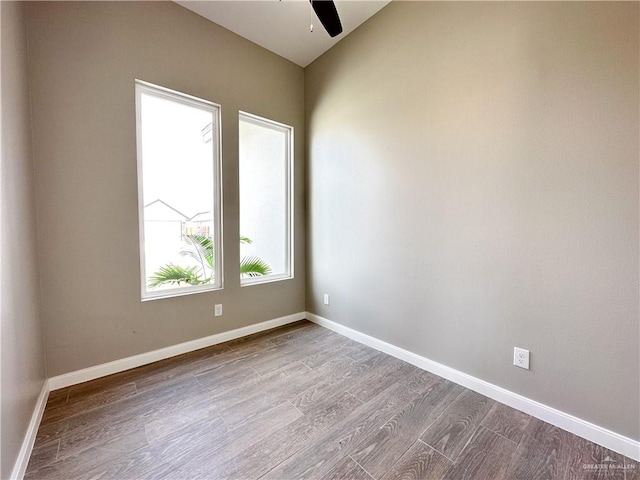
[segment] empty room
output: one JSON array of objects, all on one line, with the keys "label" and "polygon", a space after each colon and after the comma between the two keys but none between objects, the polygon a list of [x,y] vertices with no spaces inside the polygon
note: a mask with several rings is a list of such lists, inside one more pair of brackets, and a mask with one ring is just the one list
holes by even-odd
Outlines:
[{"label": "empty room", "polygon": [[168,479],[243,480],[350,479],[363,480],[640,479],[640,2],[284,0],[206,1],[0,1],[0,311],[0,476],[2,480]]}]

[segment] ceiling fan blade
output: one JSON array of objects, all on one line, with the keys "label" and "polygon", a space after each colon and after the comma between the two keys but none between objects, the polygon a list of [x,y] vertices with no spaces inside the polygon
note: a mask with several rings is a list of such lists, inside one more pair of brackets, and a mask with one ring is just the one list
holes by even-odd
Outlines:
[{"label": "ceiling fan blade", "polygon": [[330,37],[334,37],[340,34],[343,30],[337,10],[333,1],[331,0],[310,0],[310,2],[314,11]]}]

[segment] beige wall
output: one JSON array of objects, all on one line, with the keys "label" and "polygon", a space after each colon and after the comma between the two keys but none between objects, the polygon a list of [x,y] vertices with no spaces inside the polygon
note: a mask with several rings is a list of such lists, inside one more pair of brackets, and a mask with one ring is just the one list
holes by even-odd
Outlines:
[{"label": "beige wall", "polygon": [[1,267],[0,288],[1,324],[0,347],[0,442],[1,446],[0,465],[0,478],[7,479],[13,469],[38,397],[46,378],[42,332],[40,319],[33,164],[32,160],[27,69],[27,45],[25,7],[23,3],[1,1],[0,6],[1,57],[0,104],[1,121],[0,211],[0,259]]},{"label": "beige wall", "polygon": [[[315,313],[635,439],[640,439],[639,276],[638,141],[639,124],[638,3],[629,3],[504,3],[394,2],[305,70],[308,147],[308,247],[307,308]],[[532,351],[530,372],[511,366],[514,345]],[[331,307],[321,304],[324,292],[331,294]]]},{"label": "beige wall", "polygon": [[[302,311],[305,307],[304,204],[304,70],[171,2],[42,2],[28,5],[29,46],[37,200],[41,254],[43,319],[45,327],[48,372],[52,376]],[[140,299],[134,91],[136,77],[221,104],[223,141],[225,290],[145,302]],[[251,112],[295,127],[295,279],[241,288],[239,280],[237,110]],[[213,305],[222,302],[225,315],[214,319]]]}]

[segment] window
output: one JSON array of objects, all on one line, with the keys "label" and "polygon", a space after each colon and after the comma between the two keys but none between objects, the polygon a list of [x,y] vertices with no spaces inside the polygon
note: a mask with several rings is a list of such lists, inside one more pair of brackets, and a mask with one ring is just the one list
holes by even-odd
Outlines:
[{"label": "window", "polygon": [[139,219],[142,299],[147,300],[222,288],[220,154],[220,107],[210,102],[136,80],[137,148],[138,168]]},{"label": "window", "polygon": [[245,285],[292,278],[292,158],[293,128],[285,125],[245,113],[240,112],[239,119],[240,230],[241,240],[241,284]]}]

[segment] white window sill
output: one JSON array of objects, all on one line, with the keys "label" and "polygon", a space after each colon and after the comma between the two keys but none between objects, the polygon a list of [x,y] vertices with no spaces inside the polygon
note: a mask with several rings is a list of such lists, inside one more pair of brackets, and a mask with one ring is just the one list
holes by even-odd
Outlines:
[{"label": "white window sill", "polygon": [[241,279],[241,287],[244,287],[256,285],[294,279],[293,275],[285,274],[281,274],[279,275],[271,275],[255,277]]}]

